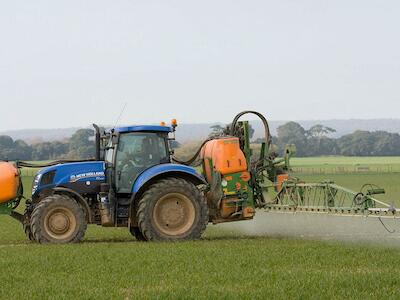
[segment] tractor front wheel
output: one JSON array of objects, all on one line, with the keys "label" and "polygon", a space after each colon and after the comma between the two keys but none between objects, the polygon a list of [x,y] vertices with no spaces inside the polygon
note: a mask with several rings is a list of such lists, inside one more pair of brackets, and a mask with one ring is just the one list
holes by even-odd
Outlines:
[{"label": "tractor front wheel", "polygon": [[55,194],[45,198],[36,205],[31,216],[31,226],[32,234],[35,240],[40,243],[72,243],[81,241],[83,239],[87,226],[84,212],[80,205],[73,199],[65,195],[59,195]]},{"label": "tractor front wheel", "polygon": [[208,222],[208,209],[207,204],[197,187],[193,184],[183,179],[177,178],[167,178],[154,183],[143,195],[139,201],[137,217],[139,228],[146,240],[165,241],[191,240],[200,238],[205,229]]}]

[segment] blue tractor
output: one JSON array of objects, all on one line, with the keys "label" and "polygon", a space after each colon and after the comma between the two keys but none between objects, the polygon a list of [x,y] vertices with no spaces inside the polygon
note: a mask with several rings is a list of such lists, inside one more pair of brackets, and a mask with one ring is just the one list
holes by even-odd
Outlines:
[{"label": "blue tractor", "polygon": [[170,135],[175,129],[175,123],[171,126],[141,126],[119,127],[102,134],[96,125],[96,159],[92,161],[70,162],[59,163],[42,168],[34,179],[32,190],[32,199],[27,205],[25,214],[25,231],[30,238],[42,243],[55,242],[77,242],[82,240],[88,224],[98,224],[104,226],[129,227],[131,233],[139,240],[179,240],[199,238],[205,229],[208,222],[208,208],[201,191],[198,187],[206,184],[205,178],[192,167],[171,162]]}]

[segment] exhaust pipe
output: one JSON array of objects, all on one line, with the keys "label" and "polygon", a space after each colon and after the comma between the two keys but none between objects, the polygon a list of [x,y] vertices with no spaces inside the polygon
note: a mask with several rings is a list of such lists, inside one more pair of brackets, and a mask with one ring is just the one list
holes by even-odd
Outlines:
[{"label": "exhaust pipe", "polygon": [[101,160],[100,153],[100,129],[98,125],[94,124],[93,125],[93,126],[95,130],[95,143],[96,151],[95,158],[97,161]]}]

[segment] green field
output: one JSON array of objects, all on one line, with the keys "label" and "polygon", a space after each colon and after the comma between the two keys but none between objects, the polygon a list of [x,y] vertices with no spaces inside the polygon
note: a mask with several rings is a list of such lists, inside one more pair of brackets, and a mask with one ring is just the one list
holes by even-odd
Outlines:
[{"label": "green field", "polygon": [[297,158],[295,157],[291,159],[291,165],[295,167],[302,166],[315,166],[317,167],[329,165],[338,166],[367,165],[400,165],[400,157],[354,157],[332,156],[327,156],[325,157],[313,157]]},{"label": "green field", "polygon": [[377,174],[392,173],[400,173],[400,157],[343,157],[329,156],[327,157],[294,158],[291,161],[291,166],[295,172],[306,174],[346,174],[353,173],[357,174],[364,173],[373,173]]},{"label": "green field", "polygon": [[[26,240],[20,224],[6,216],[0,216],[1,231],[0,238],[0,299],[74,299],[140,299],[144,298],[193,299],[257,299],[274,298],[305,299],[342,299],[347,298],[366,299],[397,299],[400,282],[400,271],[396,264],[400,259],[398,232],[390,246],[359,243],[346,243],[333,238],[327,241],[281,236],[257,236],[225,226],[209,226],[202,240],[193,242],[171,243],[139,243],[124,229],[107,229],[90,225],[84,243],[69,245],[37,245]],[[388,192],[383,199],[398,201],[400,194],[400,173],[377,174],[369,172],[361,174],[330,174],[328,178],[356,190],[365,182],[374,182],[386,188]],[[362,164],[369,164],[364,158],[329,158],[330,163],[351,164],[363,160]],[[295,159],[294,164],[320,166],[325,160],[321,158],[309,159]],[[308,181],[327,179],[325,175],[296,175]],[[24,177],[25,190],[28,195],[32,177]],[[370,163],[385,164],[389,158],[373,158]],[[391,158],[393,162],[400,163],[400,158]]]},{"label": "green field", "polygon": [[79,245],[47,246],[31,244],[25,241],[18,225],[6,218],[1,218],[2,232],[0,251],[1,284],[0,299],[61,299],[131,299],[154,298],[185,299],[213,299],[217,298],[230,299],[240,298],[247,299],[277,299],[372,298],[397,298],[400,281],[400,272],[395,263],[400,260],[400,252],[396,249],[344,245],[336,243],[244,236],[231,232],[219,231],[212,227],[201,241],[178,243],[142,243],[134,241],[124,230],[106,230],[90,227],[85,242]]}]

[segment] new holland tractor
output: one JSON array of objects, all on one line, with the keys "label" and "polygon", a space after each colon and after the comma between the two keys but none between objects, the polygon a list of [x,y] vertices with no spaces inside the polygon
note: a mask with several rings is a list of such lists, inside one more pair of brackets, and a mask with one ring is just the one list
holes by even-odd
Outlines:
[{"label": "new holland tractor", "polygon": [[[277,211],[322,212],[338,214],[345,213],[382,216],[399,214],[399,210],[372,197],[385,191],[372,185],[366,185],[358,194],[329,182],[307,184],[289,175],[289,159],[295,151],[293,145],[286,148],[284,157],[280,158],[271,149],[271,137],[267,121],[262,114],[252,111],[246,111],[237,115],[223,133],[205,141],[191,159],[183,162],[174,157],[170,144],[177,125],[174,119],[170,126],[160,125],[118,127],[102,133],[96,124],[96,150],[95,159],[79,161],[57,161],[42,165],[37,165],[24,162],[0,162],[0,213],[10,215],[21,222],[28,238],[39,243],[61,243],[78,242],[83,239],[88,224],[95,224],[107,227],[127,227],[138,240],[149,241],[174,241],[200,238],[208,223],[219,223],[253,219],[257,207]],[[246,113],[256,114],[265,126],[265,140],[260,146],[258,158],[253,157],[250,145],[248,121],[238,121]],[[33,179],[31,199],[24,199],[20,168],[41,167]],[[25,202],[24,214],[17,212],[20,202]]]}]

